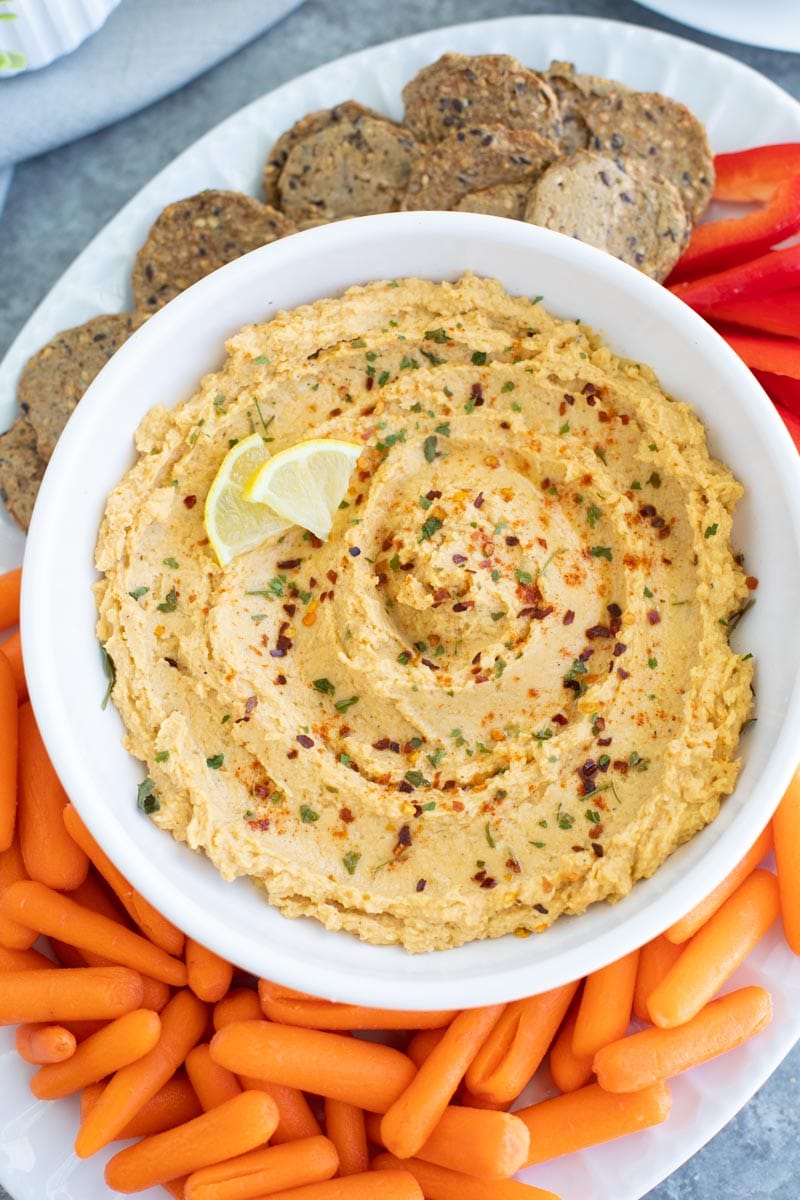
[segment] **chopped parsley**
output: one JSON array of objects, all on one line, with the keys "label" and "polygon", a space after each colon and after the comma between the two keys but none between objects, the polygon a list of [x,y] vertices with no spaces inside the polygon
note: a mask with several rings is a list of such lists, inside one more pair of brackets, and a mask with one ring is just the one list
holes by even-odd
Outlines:
[{"label": "chopped parsley", "polygon": [[425,340],[432,341],[439,344],[445,344],[448,340],[448,336],[444,328],[437,328],[437,329],[426,331],[424,335]]},{"label": "chopped parsley", "polygon": [[594,529],[597,522],[602,516],[601,510],[593,503],[588,508],[586,514],[588,523],[590,528]]},{"label": "chopped parsley", "polygon": [[433,463],[437,455],[437,450],[438,440],[436,435],[432,434],[425,438],[423,450],[425,459],[428,463]]},{"label": "chopped parsley", "polygon": [[206,765],[210,768],[208,769],[217,770],[223,766],[224,760],[224,754],[217,754],[206,759]]},{"label": "chopped parsley", "polygon": [[158,611],[165,613],[171,613],[177,610],[177,592],[173,586],[167,594],[164,601],[158,604],[157,607]]},{"label": "chopped parsley", "polygon": [[107,683],[107,687],[101,705],[101,710],[105,711],[107,707],[115,682],[116,676],[116,670],[113,660],[104,647],[100,646],[103,670]]},{"label": "chopped parsley", "polygon": [[155,756],[155,763],[163,763],[169,759],[169,751],[165,750],[157,752]]},{"label": "chopped parsley", "polygon": [[503,384],[501,389],[501,393],[509,393],[515,390],[515,383],[509,380]]},{"label": "chopped parsley", "polygon": [[150,589],[145,586],[141,586],[128,593],[134,600],[138,600],[148,593]]},{"label": "chopped parsley", "polygon": [[338,712],[343,713],[347,711],[351,707],[358,702],[360,697],[356,695],[340,700],[335,703],[335,707]]},{"label": "chopped parsley", "polygon": [[426,519],[421,528],[421,532],[418,541],[422,542],[431,538],[443,525],[443,520],[435,516],[431,516]]},{"label": "chopped parsley", "polygon": [[173,569],[179,569],[179,565],[177,561],[174,557],[168,557],[162,560],[164,565]]},{"label": "chopped parsley", "polygon": [[472,364],[480,366],[485,365],[487,361],[487,353],[484,351],[479,351],[477,350],[472,353],[471,360]]},{"label": "chopped parsley", "polygon": [[713,523],[706,528],[704,534],[704,538],[708,539],[713,536],[718,532],[718,523]]},{"label": "chopped parsley", "polygon": [[591,548],[591,556],[598,558],[604,558],[612,562],[612,550],[608,547],[598,545]]},{"label": "chopped parsley", "polygon": [[415,358],[404,355],[401,360],[399,370],[409,369],[419,369],[420,364]]},{"label": "chopped parsley", "polygon": [[485,834],[487,842],[490,848],[495,849],[496,847],[496,843],[493,836],[491,831],[490,822],[487,821],[485,825]]},{"label": "chopped parsley", "polygon": [[385,370],[380,373],[377,379],[378,385],[381,388],[385,386],[388,382],[390,378],[390,371]]},{"label": "chopped parsley", "polygon": [[261,355],[252,360],[253,365],[265,365],[269,364],[270,360],[267,356]]},{"label": "chopped parsley", "polygon": [[342,859],[343,864],[348,874],[352,876],[355,872],[356,868],[361,857],[360,853],[351,850],[346,853]]},{"label": "chopped parsley", "polygon": [[335,691],[335,687],[328,678],[323,677],[313,680],[313,687],[319,692],[324,694],[333,695]]},{"label": "chopped parsley", "polygon": [[300,805],[300,815],[302,823],[308,824],[316,822],[319,818],[319,814],[307,805]]},{"label": "chopped parsley", "polygon": [[574,817],[559,806],[556,815],[558,827],[563,830],[568,830],[572,828],[574,824]]},{"label": "chopped parsley", "polygon": [[138,784],[137,795],[137,807],[146,814],[150,815],[160,810],[160,802],[157,794],[155,791],[155,784],[152,778],[148,776]]},{"label": "chopped parsley", "polygon": [[515,576],[518,582],[524,585],[530,584],[532,581],[532,576],[530,572],[519,568],[515,570]]},{"label": "chopped parsley", "polygon": [[404,779],[414,787],[430,787],[430,781],[425,778],[423,772],[416,770],[410,770],[405,773]]}]

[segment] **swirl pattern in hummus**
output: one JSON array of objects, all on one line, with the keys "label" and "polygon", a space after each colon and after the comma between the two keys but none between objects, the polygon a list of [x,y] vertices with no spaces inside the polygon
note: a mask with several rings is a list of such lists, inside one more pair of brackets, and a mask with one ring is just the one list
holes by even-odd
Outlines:
[{"label": "swirl pattern in hummus", "polygon": [[[414,952],[548,926],[560,913],[581,913],[592,900],[619,898],[715,816],[737,776],[736,745],[751,706],[751,663],[728,648],[725,624],[747,599],[747,581],[730,548],[731,514],[742,489],[727,469],[708,456],[703,428],[686,405],[666,397],[649,367],[619,359],[581,323],[553,319],[538,300],[511,297],[495,282],[467,276],[454,285],[412,280],[372,284],[244,329],[229,341],[226,366],[174,411],[152,410],[137,432],[138,461],[110,498],[98,545],[100,637],[117,666],[114,699],[126,723],[130,750],[146,762],[160,805],[155,821],[210,857],[226,878],[249,874],[287,916],[307,915],[376,943],[399,942]],[[327,544],[296,528],[219,570],[203,533],[203,500],[230,443],[262,428],[274,451],[311,436],[359,441],[365,448]]]}]

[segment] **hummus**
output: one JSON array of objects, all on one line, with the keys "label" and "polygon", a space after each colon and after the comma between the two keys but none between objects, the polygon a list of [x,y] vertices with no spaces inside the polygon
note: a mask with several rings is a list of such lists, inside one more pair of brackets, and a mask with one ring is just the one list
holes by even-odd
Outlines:
[{"label": "hummus", "polygon": [[[729,649],[727,634],[752,585],[730,549],[731,516],[742,487],[708,452],[703,428],[687,406],[666,396],[648,366],[618,359],[588,327],[550,316],[537,298],[511,297],[495,282],[468,276],[453,285],[410,280],[375,283],[244,329],[229,341],[226,366],[176,409],[150,411],[137,433],[138,460],[109,499],[97,547],[99,636],[117,667],[113,697],[128,729],[127,746],[148,765],[147,802],[156,823],[210,858],[226,879],[249,875],[287,916],[307,915],[366,939],[422,951],[546,927],[562,913],[580,913],[593,901],[618,899],[714,817],[737,777],[736,746],[751,707],[751,662]],[[297,527],[219,569],[204,534],[202,502],[228,447],[260,429],[274,452],[311,436],[359,441],[365,448],[326,544]]]}]

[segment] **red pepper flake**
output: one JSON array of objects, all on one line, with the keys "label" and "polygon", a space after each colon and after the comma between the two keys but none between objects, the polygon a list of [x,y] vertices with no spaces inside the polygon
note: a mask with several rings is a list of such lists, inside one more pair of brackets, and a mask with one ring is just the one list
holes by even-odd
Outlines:
[{"label": "red pepper flake", "polygon": [[480,883],[480,887],[483,889],[492,889],[496,887],[498,882],[496,878],[490,876],[486,876]]},{"label": "red pepper flake", "polygon": [[650,609],[647,614],[647,619],[650,625],[656,625],[660,623],[661,619],[659,612],[654,609]]},{"label": "red pepper flake", "polygon": [[597,857],[599,858],[603,857],[604,853],[603,847],[600,843],[596,842],[592,842],[591,847]]},{"label": "red pepper flake", "polygon": [[412,840],[411,830],[409,825],[403,825],[398,832],[398,839],[392,853],[396,856],[401,854],[412,845]]},{"label": "red pepper flake", "polygon": [[611,744],[613,739],[610,736],[608,737],[597,738],[597,745],[605,747]]},{"label": "red pepper flake", "polygon": [[347,824],[352,823],[355,819],[351,811],[348,807],[343,807],[338,814],[341,821]]},{"label": "red pepper flake", "polygon": [[252,695],[245,701],[245,713],[249,715],[254,711],[258,704],[258,696]]},{"label": "red pepper flake", "polygon": [[752,576],[747,576],[745,582],[748,589],[752,591],[757,589],[759,582],[757,578]]},{"label": "red pepper flake", "polygon": [[452,606],[452,611],[459,613],[467,611],[472,605],[467,602],[458,602]]},{"label": "red pepper flake", "polygon": [[300,558],[296,558],[279,561],[277,564],[277,568],[283,570],[293,570],[301,565],[302,559]]},{"label": "red pepper flake", "polygon": [[452,556],[453,562],[458,565],[465,563],[467,561],[467,557],[465,555],[457,553]]},{"label": "red pepper flake", "polygon": [[311,748],[314,746],[314,742],[312,738],[305,734],[301,734],[296,737],[297,742],[304,748]]},{"label": "red pepper flake", "polygon": [[602,625],[595,625],[585,630],[586,637],[590,640],[594,640],[600,638],[609,638],[612,636],[609,628]]},{"label": "red pepper flake", "polygon": [[618,657],[626,651],[627,645],[618,641],[614,646],[613,651],[614,657]]},{"label": "red pepper flake", "polygon": [[627,679],[630,673],[620,666],[617,670],[617,673],[622,680]]},{"label": "red pepper flake", "polygon": [[582,395],[589,395],[594,394],[597,390],[596,386],[592,383],[587,381],[587,382],[582,389]]},{"label": "red pepper flake", "polygon": [[310,542],[312,547],[316,549],[321,548],[323,544],[322,540],[312,533],[311,532],[310,538]]},{"label": "red pepper flake", "polygon": [[367,391],[373,390],[374,382],[374,378],[368,375],[365,379],[365,387]]},{"label": "red pepper flake", "polygon": [[425,890],[427,881],[423,878],[420,878],[416,884],[416,892],[420,893]]},{"label": "red pepper flake", "polygon": [[262,818],[260,819],[248,819],[247,823],[249,827],[255,831],[266,832],[270,827],[270,820],[267,818]]},{"label": "red pepper flake", "polygon": [[371,744],[375,750],[385,750],[389,749],[391,743],[389,737],[386,736]]},{"label": "red pepper flake", "polygon": [[183,498],[183,502],[187,509],[192,509],[196,505],[197,501],[197,495],[188,495]]},{"label": "red pepper flake", "polygon": [[541,606],[531,606],[524,608],[517,614],[518,618],[529,617],[533,620],[542,620],[551,614],[554,610],[554,606],[550,605],[545,607]]},{"label": "red pepper flake", "polygon": [[397,791],[404,793],[412,793],[414,790],[413,786],[406,780],[401,780],[397,786]]},{"label": "red pepper flake", "polygon": [[287,752],[287,758],[291,760],[295,759],[299,756],[299,752],[295,747],[293,749]]},{"label": "red pepper flake", "polygon": [[270,788],[265,784],[260,783],[255,785],[254,784],[253,793],[261,799],[266,799],[270,793]]},{"label": "red pepper flake", "polygon": [[479,509],[483,506],[484,500],[484,495],[481,490],[476,497],[473,502],[473,507]]},{"label": "red pepper flake", "polygon": [[519,538],[513,535],[508,535],[510,536],[506,536],[505,541],[507,546],[512,547],[519,545]]},{"label": "red pepper flake", "polygon": [[169,657],[165,657],[164,661],[172,668],[178,668],[178,662],[173,658]]},{"label": "red pepper flake", "polygon": [[594,653],[594,648],[588,647],[582,651],[578,657],[579,661],[585,663]]},{"label": "red pepper flake", "polygon": [[484,403],[484,399],[481,382],[476,382],[471,385],[471,397],[473,400],[473,407],[481,407]]},{"label": "red pepper flake", "polygon": [[297,608],[296,604],[292,603],[287,603],[282,606],[285,613],[290,617],[292,617],[296,614]]},{"label": "red pepper flake", "polygon": [[567,717],[560,713],[552,715],[551,720],[552,722],[560,726],[565,726],[569,723]]},{"label": "red pepper flake", "polygon": [[575,618],[575,612],[572,610],[567,610],[564,615],[562,623],[566,626],[571,625]]},{"label": "red pepper flake", "polygon": [[533,905],[534,910],[538,912],[543,915],[548,915],[549,911],[543,904],[539,903]]},{"label": "red pepper flake", "polygon": [[521,873],[521,867],[518,861],[514,858],[510,858],[506,860],[505,865],[506,868],[516,874]]},{"label": "red pepper flake", "polygon": [[275,684],[281,686],[287,684],[287,678],[282,674],[278,674],[275,679]]}]

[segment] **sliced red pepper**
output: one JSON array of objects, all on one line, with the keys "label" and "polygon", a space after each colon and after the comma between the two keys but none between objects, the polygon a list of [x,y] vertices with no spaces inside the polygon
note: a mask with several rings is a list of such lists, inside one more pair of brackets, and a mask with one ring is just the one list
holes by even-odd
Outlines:
[{"label": "sliced red pepper", "polygon": [[780,183],[800,171],[800,143],[783,143],[762,146],[738,152],[716,155],[715,160],[716,181],[713,194],[715,199],[734,202],[769,201]]},{"label": "sliced red pepper", "polygon": [[784,336],[800,338],[800,289],[751,298],[746,297],[704,307],[703,314],[711,322],[723,322]]},{"label": "sliced red pepper", "polygon": [[785,423],[797,449],[800,451],[800,417],[796,415],[776,402],[775,406],[777,411]]},{"label": "sliced red pepper", "polygon": [[763,335],[730,333],[726,330],[719,330],[721,334],[729,345],[751,369],[788,377],[800,381],[800,341]]},{"label": "sliced red pepper", "polygon": [[784,250],[772,251],[748,262],[686,282],[671,285],[670,290],[692,307],[704,313],[710,306],[745,297],[761,296],[800,288],[800,244]]},{"label": "sliced red pepper", "polygon": [[670,275],[668,283],[672,283],[729,267],[756,257],[800,231],[800,173],[779,185],[772,199],[763,207],[746,215],[703,224],[694,229],[689,244]]},{"label": "sliced red pepper", "polygon": [[796,425],[800,432],[800,381],[785,375],[756,370],[754,374],[774,403],[790,413]]}]

